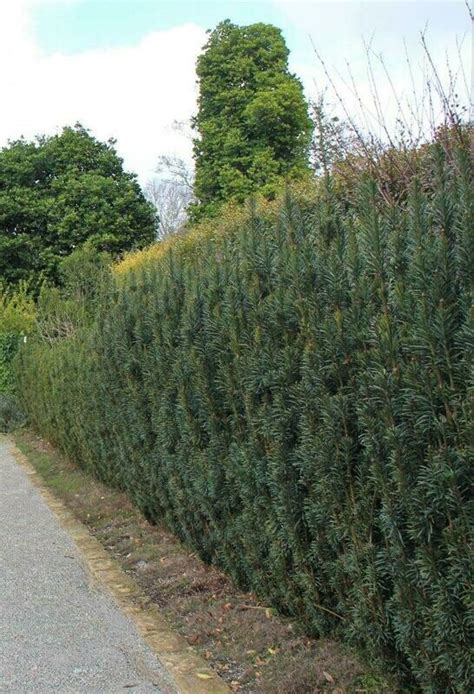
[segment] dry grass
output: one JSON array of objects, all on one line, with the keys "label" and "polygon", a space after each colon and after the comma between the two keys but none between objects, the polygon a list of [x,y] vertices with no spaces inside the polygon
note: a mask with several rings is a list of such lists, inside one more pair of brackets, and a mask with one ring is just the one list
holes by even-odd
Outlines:
[{"label": "dry grass", "polygon": [[254,595],[240,592],[222,572],[203,563],[198,556],[187,549],[166,529],[150,525],[123,494],[107,487],[73,465],[47,443],[28,429],[15,434],[16,443],[47,484],[89,529],[141,588],[151,603],[157,604],[168,620],[229,684],[238,694],[315,694],[326,691],[335,694],[396,691],[388,681],[369,671],[355,654],[338,642],[326,639],[311,639],[303,634],[296,623],[278,616],[273,610],[258,602]]}]

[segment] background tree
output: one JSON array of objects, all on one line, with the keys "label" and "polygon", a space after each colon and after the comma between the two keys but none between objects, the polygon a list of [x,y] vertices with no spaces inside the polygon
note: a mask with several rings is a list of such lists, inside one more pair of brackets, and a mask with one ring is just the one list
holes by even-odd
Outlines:
[{"label": "background tree", "polygon": [[346,119],[339,117],[326,101],[324,94],[320,94],[317,99],[310,103],[310,114],[314,124],[314,129],[310,149],[310,164],[316,175],[327,174],[332,171],[334,166],[352,156],[367,156],[367,150],[370,144],[360,131]]},{"label": "background tree", "polygon": [[26,279],[33,288],[44,279],[58,282],[60,261],[87,241],[89,248],[117,255],[123,251],[142,247],[155,238],[156,212],[144,197],[134,175],[125,171],[114,147],[115,141],[100,142],[78,123],[75,127],[65,127],[61,134],[50,137],[39,137],[31,143],[21,138],[0,151],[0,277],[10,285]]},{"label": "background tree", "polygon": [[194,173],[184,159],[175,155],[161,155],[158,159],[158,165],[156,171],[159,176],[149,180],[144,189],[145,198],[154,205],[158,216],[158,237],[163,238],[180,231],[187,220],[187,209],[193,198]]},{"label": "background tree", "polygon": [[283,177],[300,175],[308,169],[307,159],[312,127],[301,83],[288,69],[288,50],[280,30],[272,25],[260,23],[240,27],[227,20],[218,25],[211,33],[197,64],[200,92],[198,102],[198,112],[192,123],[200,136],[194,141],[196,174],[194,191],[196,202],[191,208],[191,217],[195,219],[214,214],[223,202],[229,200],[243,201],[249,194],[258,190],[270,195],[276,190]]}]

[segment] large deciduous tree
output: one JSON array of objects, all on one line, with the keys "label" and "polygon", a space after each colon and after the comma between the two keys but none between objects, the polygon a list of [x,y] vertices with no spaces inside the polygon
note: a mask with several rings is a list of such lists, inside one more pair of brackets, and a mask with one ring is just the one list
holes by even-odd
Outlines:
[{"label": "large deciduous tree", "polygon": [[260,23],[239,27],[226,19],[211,32],[207,43],[197,62],[197,72],[200,89],[197,114],[192,123],[199,134],[194,143],[196,174],[194,192],[196,201],[191,210],[194,219],[214,214],[223,202],[230,200],[242,201],[256,190],[271,195],[284,177],[296,177],[307,170],[308,150],[312,128],[301,83],[288,69],[288,50],[280,30],[272,25]]},{"label": "large deciduous tree", "polygon": [[59,135],[38,138],[31,142],[22,139],[12,142],[0,151],[0,277],[10,285],[26,279],[34,286],[44,279],[58,281],[60,262],[73,251],[86,243],[88,247],[115,255],[127,250],[141,247],[154,240],[156,228],[156,214],[152,205],[145,200],[134,174],[125,172],[115,149],[113,140],[104,143],[97,140],[79,124],[72,128],[67,126]]}]

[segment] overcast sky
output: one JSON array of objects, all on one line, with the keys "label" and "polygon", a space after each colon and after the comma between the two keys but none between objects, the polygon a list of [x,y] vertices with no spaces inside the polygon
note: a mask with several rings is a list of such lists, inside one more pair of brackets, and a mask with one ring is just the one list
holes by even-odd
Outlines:
[{"label": "overcast sky", "polygon": [[[30,138],[39,133],[54,133],[63,126],[79,121],[100,139],[117,138],[117,148],[128,170],[137,172],[142,183],[152,175],[159,154],[191,155],[191,143],[172,127],[174,120],[187,121],[195,110],[197,89],[194,69],[197,56],[206,41],[206,31],[227,17],[239,24],[267,21],[281,28],[291,52],[290,67],[302,80],[309,98],[327,85],[323,70],[315,56],[312,42],[325,59],[351,113],[357,109],[346,64],[350,64],[352,77],[364,102],[371,98],[364,43],[370,43],[373,54],[382,54],[397,92],[402,96],[413,92],[403,45],[409,53],[415,82],[422,81],[424,58],[420,43],[420,31],[426,30],[427,40],[443,80],[447,78],[446,58],[458,75],[460,95],[466,102],[472,67],[471,22],[463,0],[341,2],[337,1],[245,0],[221,1],[155,0],[0,0],[0,39],[1,81],[0,146],[21,135]],[[383,109],[392,117],[396,112],[392,90],[379,67],[377,77]]]}]

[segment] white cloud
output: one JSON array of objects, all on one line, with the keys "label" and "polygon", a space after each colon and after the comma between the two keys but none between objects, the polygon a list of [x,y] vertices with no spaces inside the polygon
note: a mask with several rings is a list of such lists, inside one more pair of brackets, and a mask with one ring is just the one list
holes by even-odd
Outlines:
[{"label": "white cloud", "polygon": [[12,78],[14,71],[33,59],[36,54],[35,47],[31,37],[29,17],[27,7],[24,2],[20,1],[15,3],[7,0],[0,1],[0,57],[2,68],[2,78]]},{"label": "white cloud", "polygon": [[0,74],[0,84],[3,106],[0,121],[0,146],[22,135],[30,139],[39,133],[53,133],[65,125],[79,121],[100,139],[117,138],[117,148],[128,169],[138,173],[142,182],[148,178],[154,169],[158,155],[173,152],[190,158],[191,143],[172,128],[173,120],[188,120],[196,108],[195,61],[206,39],[204,30],[193,24],[183,24],[167,31],[148,33],[136,46],[94,50],[72,55],[42,55],[31,30],[29,6],[46,0],[22,0],[11,2],[0,1],[0,61],[4,68]]}]

